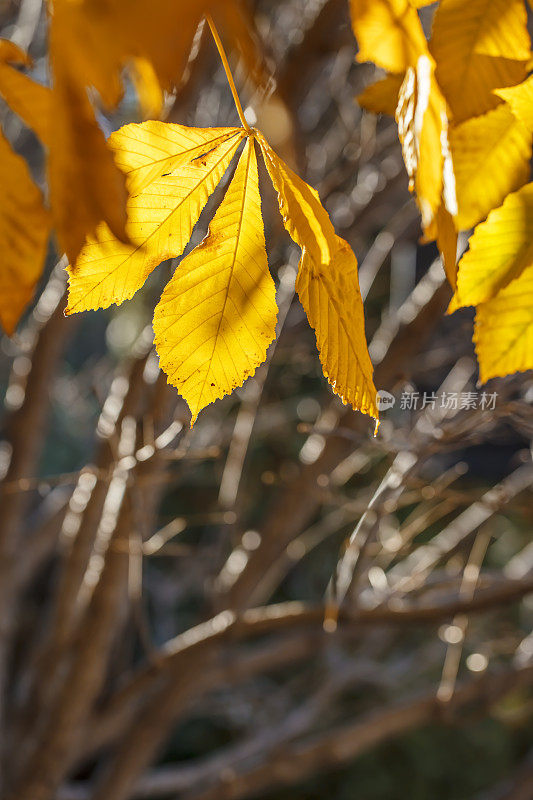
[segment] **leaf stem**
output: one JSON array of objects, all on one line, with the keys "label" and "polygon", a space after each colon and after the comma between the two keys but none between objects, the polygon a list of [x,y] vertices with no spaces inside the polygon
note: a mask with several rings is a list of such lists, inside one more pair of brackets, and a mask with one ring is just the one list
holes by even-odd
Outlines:
[{"label": "leaf stem", "polygon": [[226,54],[221,40],[212,18],[210,14],[206,14],[206,18],[208,23],[219,54],[221,59],[236,107],[242,125],[248,134],[252,132],[245,118],[244,113],[237,91]]}]

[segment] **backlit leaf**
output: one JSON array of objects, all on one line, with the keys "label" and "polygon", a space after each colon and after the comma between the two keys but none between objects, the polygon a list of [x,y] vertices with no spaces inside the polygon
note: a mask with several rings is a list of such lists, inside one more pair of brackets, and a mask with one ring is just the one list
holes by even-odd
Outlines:
[{"label": "backlit leaf", "polygon": [[241,385],[265,359],[268,347],[274,338],[277,312],[274,283],[268,269],[258,184],[258,171],[253,139],[248,139],[228,190],[211,223],[208,235],[180,264],[164,291],[154,315],[155,342],[162,369],[186,400],[192,412],[192,424],[205,406]]},{"label": "backlit leaf", "polygon": [[[116,240],[105,225],[99,226],[96,237],[89,239],[75,265],[69,268],[70,283],[67,313],[106,307],[114,303],[118,304],[131,297],[141,287],[152,270],[163,260],[181,255],[189,240],[193,229],[205,204],[226,171],[242,138],[242,128],[204,157],[183,165],[154,181],[144,191],[128,200],[128,214],[127,233],[132,245]],[[169,138],[167,155],[172,155],[175,142]],[[144,125],[150,131],[150,123],[144,123],[135,130],[145,132]],[[123,140],[131,147],[131,138]],[[162,146],[162,138],[156,140]]]},{"label": "backlit leaf", "polygon": [[529,183],[518,191],[507,196],[502,206],[490,212],[486,221],[477,226],[470,240],[470,247],[459,263],[457,290],[455,300],[456,307],[483,303],[491,299],[508,284],[518,278],[525,268],[533,264],[533,183]]},{"label": "backlit leaf", "polygon": [[410,179],[410,189],[415,190],[422,218],[422,225],[425,231],[429,229],[444,197],[445,206],[450,213],[455,213],[456,208],[455,189],[449,153],[447,110],[446,103],[435,79],[434,63],[430,56],[420,56],[415,69],[409,66],[401,87],[396,116],[405,165]]},{"label": "backlit leaf", "polygon": [[416,64],[420,56],[427,53],[427,44],[417,12],[408,0],[350,0],[350,8],[352,25],[359,47],[357,61],[372,61],[378,66],[392,73],[403,73],[408,67]]},{"label": "backlit leaf", "polygon": [[442,202],[438,210],[435,218],[427,233],[428,240],[435,239],[441,256],[443,266],[448,280],[453,290],[455,290],[457,278],[457,250],[458,236],[453,217]]},{"label": "backlit leaf", "polygon": [[488,214],[490,210],[500,205],[508,193],[517,189],[527,181],[530,169],[532,135],[505,104],[483,115],[466,121],[451,130],[450,139],[455,176],[458,210],[456,221],[459,229],[467,229],[475,225]]},{"label": "backlit leaf", "polygon": [[531,76],[518,85],[507,88],[495,90],[495,94],[507,102],[515,116],[531,131],[533,131],[533,76]]},{"label": "backlit leaf", "polygon": [[21,315],[32,298],[43,268],[50,228],[48,214],[44,207],[41,192],[32,180],[27,165],[23,158],[14,152],[0,130],[0,183],[2,190],[0,197],[0,321],[4,329],[9,335],[13,333]]},{"label": "backlit leaf", "polygon": [[336,235],[327,213],[321,204],[317,193],[293,172],[274,152],[262,136],[258,135],[267,169],[278,195],[278,202],[285,226],[292,238],[303,249],[297,279],[296,288],[311,325],[315,330],[320,357],[324,372],[335,392],[346,403],[378,420],[376,393],[372,378],[372,367],[366,344],[363,307],[358,281],[356,257],[348,244]]},{"label": "backlit leaf", "polygon": [[198,157],[207,153],[228,139],[240,133],[241,128],[197,128],[156,121],[147,121],[141,124],[133,123],[122,127],[110,136],[109,143],[115,157],[115,161],[126,176],[128,189],[132,196],[140,193],[154,180],[163,176]]},{"label": "backlit leaf", "polygon": [[356,99],[361,107],[375,114],[382,113],[394,116],[398,102],[398,97],[404,76],[391,74],[369,85]]},{"label": "backlit leaf", "polygon": [[48,161],[48,176],[51,206],[56,233],[61,247],[72,262],[76,259],[87,237],[93,233],[101,221],[105,220],[116,237],[125,240],[126,208],[127,191],[125,177],[115,163],[104,136],[95,119],[93,109],[86,94],[70,83],[68,76],[64,75],[54,88],[52,96],[51,145]]},{"label": "backlit leaf", "polygon": [[530,55],[530,43],[526,22],[526,13],[523,0],[441,0],[435,14],[430,47],[437,64],[436,77],[449,104],[456,122],[484,113],[498,105],[499,99],[491,91],[496,88],[508,86],[520,82],[525,76],[525,63]]},{"label": "backlit leaf", "polygon": [[11,64],[30,66],[32,61],[25,53],[12,42],[5,40],[0,40],[0,94],[8,104],[11,110],[19,116],[36,134],[44,144],[49,145],[50,141],[51,93],[48,88],[38,83],[11,66]]},{"label": "backlit leaf", "polygon": [[514,280],[489,301],[478,306],[475,321],[474,338],[479,364],[481,381],[485,382],[491,378],[505,375],[515,372],[533,369],[533,266],[528,266],[518,279]]}]

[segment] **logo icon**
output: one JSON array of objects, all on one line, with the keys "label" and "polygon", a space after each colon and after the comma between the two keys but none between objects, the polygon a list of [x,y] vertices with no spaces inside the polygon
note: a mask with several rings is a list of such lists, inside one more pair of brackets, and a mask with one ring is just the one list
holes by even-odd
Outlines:
[{"label": "logo icon", "polygon": [[395,404],[395,397],[390,393],[384,390],[379,390],[376,395],[376,404],[379,411],[383,411],[392,408]]}]

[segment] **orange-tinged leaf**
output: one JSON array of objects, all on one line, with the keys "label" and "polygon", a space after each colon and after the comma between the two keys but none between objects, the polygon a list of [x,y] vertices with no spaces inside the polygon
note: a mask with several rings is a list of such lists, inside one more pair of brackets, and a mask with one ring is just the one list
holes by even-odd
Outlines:
[{"label": "orange-tinged leaf", "polygon": [[479,365],[481,382],[485,382],[491,378],[526,370],[533,369],[533,266],[528,266],[518,279],[512,281],[491,300],[478,306],[475,320],[474,339]]},{"label": "orange-tinged leaf", "polygon": [[352,26],[359,45],[358,61],[372,61],[378,66],[392,73],[403,73],[408,67],[416,64],[420,56],[427,53],[427,44],[417,12],[408,0],[350,0],[350,7]]},{"label": "orange-tinged leaf", "polygon": [[480,304],[490,300],[508,284],[518,278],[525,269],[533,264],[533,183],[529,183],[518,191],[507,196],[502,206],[490,212],[486,221],[477,226],[470,240],[470,248],[463,256],[459,264],[457,288],[454,307]]},{"label": "orange-tinged leaf", "polygon": [[450,142],[455,175],[458,210],[456,221],[458,228],[464,230],[474,226],[487,215],[490,210],[500,205],[508,193],[514,191],[525,183],[529,177],[532,146],[532,133],[518,120],[507,106],[503,104],[483,115],[466,121],[452,129],[450,133]]},{"label": "orange-tinged leaf", "polygon": [[212,221],[206,238],[180,264],[164,291],[154,315],[155,342],[161,367],[186,400],[192,412],[192,424],[205,406],[241,385],[265,359],[268,347],[275,337],[277,309],[274,283],[268,269],[258,184],[258,171],[253,139],[248,139],[227,192]]},{"label": "orange-tinged leaf", "polygon": [[226,171],[242,139],[243,131],[226,140],[204,157],[180,166],[169,174],[151,182],[145,190],[128,200],[128,216],[127,233],[132,245],[118,241],[104,224],[99,226],[96,237],[89,239],[75,265],[69,268],[69,297],[67,313],[106,307],[132,297],[143,284],[150,273],[163,260],[181,255],[189,240],[193,229],[205,204]]},{"label": "orange-tinged leaf", "polygon": [[363,305],[359,289],[356,258],[348,244],[336,235],[327,213],[321,204],[317,193],[293,172],[274,152],[262,136],[258,135],[266,166],[278,197],[278,202],[286,229],[302,251],[296,287],[310,323],[315,330],[320,357],[324,372],[335,392],[345,403],[377,419],[379,415],[376,403],[376,393],[372,378],[373,372],[365,338]]},{"label": "orange-tinged leaf", "polygon": [[531,54],[524,0],[441,0],[435,14],[430,47],[437,64],[436,77],[449,104],[456,122],[484,113],[497,105],[499,101],[492,92],[495,88],[508,86],[520,82],[525,76],[525,64]]},{"label": "orange-tinged leaf", "polygon": [[507,88],[495,90],[494,93],[504,100],[509,106],[514,115],[531,131],[533,131],[533,76],[531,76],[518,85]]},{"label": "orange-tinged leaf", "polygon": [[127,184],[130,195],[135,196],[148,187],[150,183],[198,157],[206,154],[228,139],[242,134],[242,128],[197,128],[156,121],[147,121],[141,124],[133,123],[122,127],[110,135],[109,144],[114,153],[115,161],[127,178]]},{"label": "orange-tinged leaf", "polygon": [[399,92],[405,76],[401,75],[390,74],[370,85],[360,94],[356,98],[361,107],[375,114],[382,113],[394,116],[397,108]]},{"label": "orange-tinged leaf", "polygon": [[[245,9],[232,0],[182,0],[178,3],[166,0],[54,0],[52,7],[52,26],[62,47],[53,55],[69,65],[71,73],[81,86],[93,86],[107,108],[114,108],[122,97],[122,72],[127,67],[132,67],[139,96],[145,104],[144,111],[161,103],[163,96],[161,90],[172,90],[178,86],[187,63],[196,30],[203,16],[211,12],[224,29],[232,47],[240,49],[254,78],[261,74],[261,55],[255,49]],[[158,92],[154,78],[160,83]]]},{"label": "orange-tinged leaf", "polygon": [[27,165],[23,158],[14,152],[0,130],[0,183],[2,187],[0,199],[0,320],[3,328],[9,335],[13,333],[21,315],[32,298],[43,268],[50,228],[49,216],[43,205],[41,192],[32,180]]},{"label": "orange-tinged leaf", "polygon": [[67,76],[62,76],[55,87],[52,96],[51,144],[48,162],[48,176],[53,219],[59,243],[71,262],[75,261],[87,237],[93,233],[101,221],[105,220],[116,237],[126,240],[126,201],[127,197],[125,177],[115,163],[104,136],[95,119],[93,110],[87,95],[71,84]]},{"label": "orange-tinged leaf", "polygon": [[27,55],[12,42],[5,40],[0,40],[0,94],[9,106],[36,134],[47,146],[50,142],[51,93],[48,88],[38,83],[11,66],[11,64],[31,65],[31,61]]}]

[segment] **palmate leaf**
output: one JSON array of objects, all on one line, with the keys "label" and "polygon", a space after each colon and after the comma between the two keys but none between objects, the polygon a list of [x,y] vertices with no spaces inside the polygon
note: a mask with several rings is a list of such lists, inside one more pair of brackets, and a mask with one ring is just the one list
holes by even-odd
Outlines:
[{"label": "palmate leaf", "polygon": [[436,77],[452,110],[455,122],[460,122],[470,117],[482,114],[496,106],[500,100],[492,93],[495,88],[509,86],[520,82],[526,75],[526,62],[530,55],[530,43],[527,27],[526,11],[523,0],[441,0],[435,14],[430,47],[437,64]]},{"label": "palmate leaf", "polygon": [[129,199],[127,233],[133,244],[119,242],[104,224],[98,227],[97,236],[88,239],[75,264],[69,268],[69,297],[67,313],[108,306],[131,297],[159,262],[182,254],[205,203],[228,168],[243,138],[247,138],[235,175],[212,222],[207,238],[182,261],[164,292],[154,318],[155,339],[162,367],[189,403],[194,422],[201,408],[241,384],[260,365],[275,334],[276,309],[273,282],[268,271],[258,189],[254,139],[259,142],[269,174],[278,193],[285,226],[303,251],[297,282],[298,292],[315,332],[323,368],[336,393],[355,408],[378,418],[370,361],[364,333],[363,307],[358,285],[356,259],[348,244],[337,236],[316,192],[303,182],[275,155],[259,131],[240,128],[197,129],[152,122],[126,126],[113,136],[112,148],[129,184],[139,192]]},{"label": "palmate leaf", "polygon": [[274,339],[277,313],[274,283],[268,268],[265,246],[258,181],[258,171],[253,139],[248,139],[228,190],[212,221],[207,237],[180,264],[164,291],[154,315],[155,344],[162,368],[191,408],[193,424],[201,408],[240,385],[265,360],[267,348]]},{"label": "palmate leaf", "polygon": [[14,152],[0,130],[0,183],[2,190],[0,197],[0,323],[9,336],[13,333],[21,315],[32,298],[43,268],[50,228],[49,216],[43,205],[43,199],[40,191],[31,178],[27,165],[23,158]]}]

